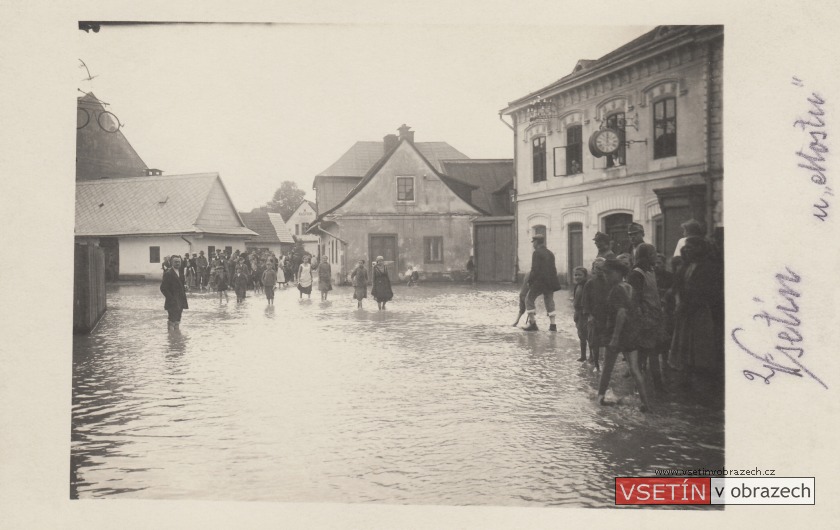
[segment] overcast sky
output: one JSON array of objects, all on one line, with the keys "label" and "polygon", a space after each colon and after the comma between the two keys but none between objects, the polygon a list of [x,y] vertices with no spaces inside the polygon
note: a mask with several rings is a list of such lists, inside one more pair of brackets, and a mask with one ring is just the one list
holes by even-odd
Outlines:
[{"label": "overcast sky", "polygon": [[94,92],[124,124],[122,131],[146,164],[170,174],[219,172],[238,210],[247,211],[268,201],[282,180],[294,180],[314,201],[313,178],[359,140],[380,140],[405,122],[416,131],[416,141],[445,141],[472,158],[513,158],[512,131],[499,121],[498,113],[507,103],[542,87],[571,72],[577,60],[597,58],[653,28],[648,26],[602,27],[557,27],[432,25],[190,25],[103,27],[99,33],[78,31],[78,54],[95,78],[87,82],[85,69],[79,69],[78,89]]}]

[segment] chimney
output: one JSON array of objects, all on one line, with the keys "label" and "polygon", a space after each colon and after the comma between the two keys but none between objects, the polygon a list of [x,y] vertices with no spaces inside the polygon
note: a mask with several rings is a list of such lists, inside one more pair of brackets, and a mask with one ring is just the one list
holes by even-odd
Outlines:
[{"label": "chimney", "polygon": [[414,131],[410,131],[410,127],[405,124],[398,128],[399,133],[399,137],[402,141],[404,139],[410,143],[414,144]]},{"label": "chimney", "polygon": [[397,135],[393,134],[389,134],[384,137],[384,153],[388,153],[396,147],[399,141]]}]

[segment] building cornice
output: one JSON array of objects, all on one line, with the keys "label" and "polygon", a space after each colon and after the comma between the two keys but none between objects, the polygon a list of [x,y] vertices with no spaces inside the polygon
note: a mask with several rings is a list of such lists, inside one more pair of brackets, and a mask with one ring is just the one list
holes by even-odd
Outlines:
[{"label": "building cornice", "polygon": [[616,179],[599,180],[572,186],[556,188],[527,193],[520,193],[517,197],[517,202],[524,202],[529,200],[578,194],[587,192],[605,190],[614,190],[623,186],[633,185],[667,179],[696,177],[703,179],[706,172],[706,164],[691,165],[653,172],[639,173]]},{"label": "building cornice", "polygon": [[[511,102],[501,113],[506,114],[513,114],[528,108],[537,97],[546,100],[559,96],[583,92],[587,98],[571,98],[575,104],[588,98],[603,95],[627,84],[634,83],[641,79],[650,78],[674,67],[693,62],[699,57],[705,56],[704,42],[723,37],[722,29],[716,29],[705,34],[683,34],[677,37],[652,43],[648,47],[628,50],[619,56],[609,60],[565,81],[559,81]],[[667,64],[663,67],[658,63],[667,59]],[[684,47],[688,53],[682,54]]]}]

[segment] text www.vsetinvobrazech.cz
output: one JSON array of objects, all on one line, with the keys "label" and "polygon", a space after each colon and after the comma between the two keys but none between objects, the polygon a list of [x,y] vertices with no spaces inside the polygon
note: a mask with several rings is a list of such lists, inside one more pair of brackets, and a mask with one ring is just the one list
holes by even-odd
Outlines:
[{"label": "text www.vsetinvobrazech.cz", "polygon": [[756,467],[752,469],[708,469],[704,468],[690,469],[654,469],[655,476],[686,476],[709,477],[744,476],[776,476],[775,469],[760,469]]}]

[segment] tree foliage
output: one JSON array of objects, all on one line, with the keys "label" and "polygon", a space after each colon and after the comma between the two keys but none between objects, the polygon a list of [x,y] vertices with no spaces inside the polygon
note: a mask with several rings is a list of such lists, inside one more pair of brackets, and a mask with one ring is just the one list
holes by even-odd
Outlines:
[{"label": "tree foliage", "polygon": [[297,184],[292,181],[283,181],[280,186],[275,192],[271,201],[265,205],[265,211],[282,214],[281,215],[285,221],[291,216],[304,200],[305,191],[298,188]]}]

